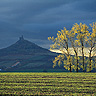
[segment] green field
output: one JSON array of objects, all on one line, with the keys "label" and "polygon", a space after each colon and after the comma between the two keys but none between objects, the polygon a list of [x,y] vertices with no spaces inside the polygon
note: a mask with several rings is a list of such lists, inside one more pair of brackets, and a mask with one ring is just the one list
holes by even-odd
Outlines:
[{"label": "green field", "polygon": [[96,73],[0,73],[0,95],[9,95],[7,94],[14,95],[56,95],[61,96],[59,95],[68,96],[96,96]]}]

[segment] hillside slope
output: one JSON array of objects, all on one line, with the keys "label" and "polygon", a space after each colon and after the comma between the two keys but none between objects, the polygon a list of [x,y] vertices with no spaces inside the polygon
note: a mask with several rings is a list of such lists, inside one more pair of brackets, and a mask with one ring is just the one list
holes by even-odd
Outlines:
[{"label": "hillside slope", "polygon": [[21,70],[25,71],[32,70],[30,71],[35,70],[36,72],[37,68],[39,70],[43,69],[41,70],[53,69],[52,66],[53,65],[52,60],[53,59],[54,59],[56,55],[57,57],[57,53],[54,53],[37,45],[29,41],[24,39],[23,37],[24,36],[20,37],[18,41],[14,44],[13,44],[10,46],[6,48],[2,49],[0,49],[0,69],[8,71],[17,71],[15,70],[21,71]]},{"label": "hillside slope", "polygon": [[26,54],[30,55],[29,54],[33,55],[31,54],[35,54],[39,53],[37,54],[42,53],[50,53],[50,51],[46,49],[42,48],[39,46],[27,40],[23,40],[25,39],[23,37],[19,37],[21,38],[14,44],[13,44],[10,46],[6,48],[0,50],[0,56],[8,55],[12,55],[16,54],[14,55],[19,54],[24,54],[22,55]]}]

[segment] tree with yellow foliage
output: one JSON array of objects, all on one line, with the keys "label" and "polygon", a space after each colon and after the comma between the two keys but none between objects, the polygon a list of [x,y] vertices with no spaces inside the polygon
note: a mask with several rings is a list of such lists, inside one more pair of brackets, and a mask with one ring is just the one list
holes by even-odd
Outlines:
[{"label": "tree with yellow foliage", "polygon": [[[51,49],[57,49],[63,52],[61,53],[64,54],[66,55],[67,59],[66,66],[63,66],[67,69],[71,71],[69,72],[72,72],[72,61],[70,60],[72,60],[69,49],[69,41],[68,37],[69,33],[67,32],[69,32],[64,26],[64,30],[58,31],[57,36],[56,38],[52,37],[48,37],[48,39],[53,41],[55,43],[49,47],[51,47]],[[56,65],[56,63],[57,61],[59,66],[62,62],[65,62],[64,58],[65,56],[64,55],[61,55],[57,56],[53,62],[54,63],[53,67],[57,66]],[[66,51],[64,51],[65,48]]]},{"label": "tree with yellow foliage", "polygon": [[[92,32],[88,33],[89,39],[88,37],[87,43],[89,47],[89,72],[91,72],[92,68],[92,66],[95,66],[93,65],[92,64],[93,60],[92,60],[94,55],[96,55],[96,23],[93,22],[93,26],[91,23],[90,25],[92,29]],[[93,53],[93,54],[92,55],[92,53]]]}]

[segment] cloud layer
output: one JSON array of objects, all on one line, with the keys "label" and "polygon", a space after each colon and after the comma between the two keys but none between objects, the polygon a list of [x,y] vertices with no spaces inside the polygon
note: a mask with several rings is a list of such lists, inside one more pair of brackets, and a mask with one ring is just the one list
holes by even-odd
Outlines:
[{"label": "cloud layer", "polygon": [[23,34],[25,38],[43,47],[48,48],[48,43],[50,46],[50,42],[48,42],[47,37],[50,36],[56,36],[57,31],[61,29],[63,29],[63,27],[68,27],[66,28],[70,29],[74,23],[80,23],[80,22],[88,24],[94,22],[96,22],[96,0],[0,0],[0,39],[0,48],[6,47],[17,41],[18,37],[22,36]]}]

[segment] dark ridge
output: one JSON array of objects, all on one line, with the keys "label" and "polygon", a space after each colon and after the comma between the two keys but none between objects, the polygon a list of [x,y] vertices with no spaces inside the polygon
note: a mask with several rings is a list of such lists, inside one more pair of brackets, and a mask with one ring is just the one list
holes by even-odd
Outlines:
[{"label": "dark ridge", "polygon": [[8,55],[19,54],[28,54],[26,55],[31,54],[35,53],[33,54],[40,53],[46,53],[50,52],[50,51],[37,45],[36,44],[24,39],[23,37],[24,36],[20,37],[18,41],[14,44],[13,44],[10,46],[6,48],[0,49],[0,56]]}]

